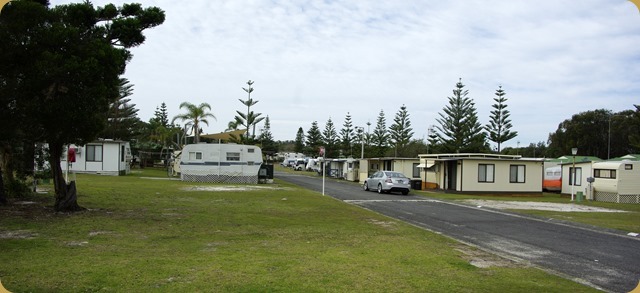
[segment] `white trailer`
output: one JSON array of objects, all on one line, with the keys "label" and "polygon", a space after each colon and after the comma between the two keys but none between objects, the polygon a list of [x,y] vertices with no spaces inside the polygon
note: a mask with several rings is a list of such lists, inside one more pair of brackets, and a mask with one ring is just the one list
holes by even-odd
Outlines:
[{"label": "white trailer", "polygon": [[594,200],[599,201],[621,203],[640,203],[640,161],[608,161],[606,162],[597,162],[593,164],[593,173],[594,177],[593,188]]},{"label": "white trailer", "polygon": [[262,151],[258,146],[231,144],[211,144],[201,143],[199,144],[189,144],[184,147],[180,159],[180,173],[182,181],[225,183],[238,183],[257,184],[258,180],[259,170],[262,163]]},{"label": "white trailer", "polygon": [[129,142],[109,139],[98,140],[88,143],[84,146],[71,144],[64,150],[65,154],[72,153],[76,162],[68,162],[69,155],[66,155],[61,158],[61,167],[64,172],[69,168],[69,171],[77,173],[86,173],[117,176],[120,175],[125,175],[130,173],[130,164],[132,157],[131,150]]}]

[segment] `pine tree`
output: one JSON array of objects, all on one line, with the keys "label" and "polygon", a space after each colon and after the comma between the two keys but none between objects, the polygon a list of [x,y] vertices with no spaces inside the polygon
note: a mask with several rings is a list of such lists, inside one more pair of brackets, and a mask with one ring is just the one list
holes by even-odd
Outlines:
[{"label": "pine tree", "polygon": [[399,154],[404,156],[404,149],[410,141],[414,133],[412,132],[411,123],[409,119],[409,115],[407,111],[407,107],[403,104],[394,119],[394,124],[389,127],[389,132],[390,138],[395,150],[394,154],[397,158]]},{"label": "pine tree", "polygon": [[[251,98],[251,94],[255,88],[252,88],[254,81],[250,80],[247,83],[248,87],[243,89],[248,95],[247,100],[238,99],[240,102],[247,107],[247,112],[245,113],[238,111],[235,112],[238,114],[235,118],[236,127],[240,125],[246,127],[246,132],[245,137],[249,140],[245,143],[251,143],[251,140],[255,139],[255,129],[256,125],[262,121],[265,117],[260,117],[263,113],[255,113],[251,110],[251,106],[253,106],[259,102],[258,100],[254,100]],[[249,132],[252,128],[252,133]]]},{"label": "pine tree", "polygon": [[323,146],[323,139],[321,131],[319,130],[318,123],[317,121],[313,121],[312,124],[311,128],[307,131],[306,140],[306,152],[313,155],[318,154],[319,148],[321,146]]},{"label": "pine tree", "polygon": [[349,156],[353,156],[353,145],[356,139],[352,122],[351,114],[348,112],[343,123],[343,127],[340,132],[342,152],[345,154],[349,154]]},{"label": "pine tree", "polygon": [[435,126],[436,130],[437,141],[444,152],[480,152],[485,150],[485,135],[482,126],[478,121],[477,112],[473,100],[467,96],[469,92],[464,87],[460,79],[453,91],[453,97],[448,97],[449,101],[449,105],[443,108],[443,113],[439,113],[440,118],[435,119],[441,125]]},{"label": "pine tree", "polygon": [[294,151],[297,153],[303,153],[304,151],[305,143],[305,139],[304,132],[302,127],[299,127],[299,128],[296,135]]},{"label": "pine tree", "polygon": [[139,129],[138,125],[141,121],[137,116],[138,109],[135,108],[135,104],[130,103],[132,99],[128,98],[133,94],[133,85],[125,78],[120,78],[120,82],[118,86],[118,96],[110,104],[107,116],[107,126],[101,136],[104,138],[128,140],[138,135],[137,130]]},{"label": "pine tree", "polygon": [[339,156],[338,143],[339,140],[337,132],[331,118],[329,118],[325,125],[325,128],[322,134],[323,140],[325,145],[326,157],[334,158]]},{"label": "pine tree", "polygon": [[497,143],[497,152],[500,153],[501,149],[501,144],[517,136],[517,131],[511,131],[512,126],[511,121],[509,118],[510,113],[507,109],[505,93],[500,85],[496,91],[494,101],[497,102],[491,106],[494,108],[491,113],[489,124],[484,127],[487,132],[489,140]]},{"label": "pine tree", "polygon": [[384,156],[388,147],[388,143],[389,135],[387,131],[385,114],[383,110],[381,110],[377,119],[376,128],[375,128],[371,138],[374,147],[374,151],[373,156],[380,157]]},{"label": "pine tree", "polygon": [[274,153],[278,150],[277,149],[275,142],[274,143],[272,132],[271,134],[270,121],[269,116],[266,116],[265,121],[264,127],[259,137],[259,139],[261,146],[263,152],[268,153]]},{"label": "pine tree", "polygon": [[156,107],[156,110],[154,114],[154,119],[158,121],[160,125],[164,126],[165,128],[169,127],[169,122],[168,115],[167,106],[165,102],[161,102],[163,103],[159,106],[161,107]]}]

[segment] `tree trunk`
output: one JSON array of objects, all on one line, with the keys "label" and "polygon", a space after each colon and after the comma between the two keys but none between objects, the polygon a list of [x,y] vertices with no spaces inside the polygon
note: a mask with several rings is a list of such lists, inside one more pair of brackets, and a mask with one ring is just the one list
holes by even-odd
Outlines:
[{"label": "tree trunk", "polygon": [[49,160],[55,189],[55,210],[61,212],[73,212],[83,210],[85,208],[80,207],[77,202],[77,190],[74,181],[69,184],[67,184],[63,175],[60,158],[62,157],[63,145],[58,143],[54,144],[50,143],[49,147],[50,156]]},{"label": "tree trunk", "polygon": [[8,202],[4,187],[4,183],[3,179],[2,168],[0,168],[0,205],[6,205]]}]

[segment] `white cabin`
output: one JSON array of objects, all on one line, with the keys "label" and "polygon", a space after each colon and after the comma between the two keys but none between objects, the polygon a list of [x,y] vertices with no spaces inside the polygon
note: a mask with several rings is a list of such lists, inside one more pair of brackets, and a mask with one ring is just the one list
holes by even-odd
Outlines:
[{"label": "white cabin", "polygon": [[[125,175],[130,173],[130,164],[132,156],[129,142],[116,140],[105,139],[92,142],[82,146],[71,144],[63,151],[66,155],[61,158],[61,167],[63,171],[67,171],[67,164],[69,163],[69,171],[77,173],[87,173],[118,176],[119,175]],[[70,149],[75,155],[75,162],[67,162]]]},{"label": "white cabin", "polygon": [[640,203],[640,161],[609,161],[605,162],[598,162],[593,164],[593,175],[594,179],[593,186],[593,190],[594,200],[606,202],[625,203]]},{"label": "white cabin", "polygon": [[189,144],[184,147],[180,159],[180,173],[182,181],[225,183],[238,183],[257,184],[258,180],[259,170],[262,163],[262,152],[259,147],[250,145],[226,144],[211,144],[201,143],[199,144]]}]

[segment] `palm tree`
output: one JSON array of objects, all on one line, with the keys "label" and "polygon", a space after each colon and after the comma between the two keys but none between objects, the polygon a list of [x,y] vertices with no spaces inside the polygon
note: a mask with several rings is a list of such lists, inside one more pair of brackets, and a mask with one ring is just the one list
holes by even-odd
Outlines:
[{"label": "palm tree", "polygon": [[172,123],[173,123],[178,119],[184,121],[186,120],[192,123],[195,136],[194,143],[199,143],[200,133],[200,123],[205,123],[203,124],[209,125],[207,118],[210,117],[216,120],[216,117],[211,113],[207,112],[207,110],[211,110],[211,106],[207,103],[202,103],[197,106],[188,102],[184,102],[180,104],[180,109],[185,108],[187,111],[187,113],[178,115],[173,118]]}]

